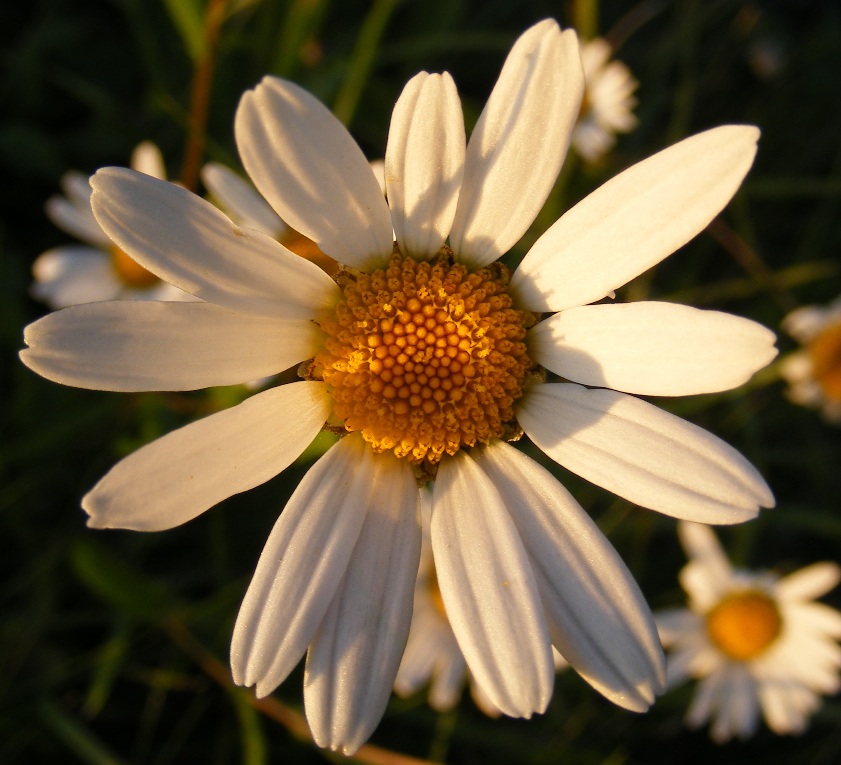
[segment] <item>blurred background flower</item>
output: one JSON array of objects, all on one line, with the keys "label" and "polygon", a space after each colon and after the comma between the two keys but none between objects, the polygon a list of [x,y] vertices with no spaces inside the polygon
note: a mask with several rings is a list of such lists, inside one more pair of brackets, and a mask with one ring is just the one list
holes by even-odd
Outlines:
[{"label": "blurred background flower", "polygon": [[681,521],[677,531],[690,562],[680,572],[681,585],[687,593],[689,608],[656,613],[661,638],[668,649],[668,682],[672,687],[690,678],[700,680],[685,720],[690,727],[698,727],[710,721],[710,736],[719,744],[735,737],[746,739],[755,733],[761,715],[776,734],[800,734],[806,729],[809,718],[820,705],[820,694],[835,694],[841,686],[841,613],[825,605],[812,602],[832,590],[841,579],[841,567],[831,562],[817,563],[782,577],[769,572],[757,572],[733,568],[710,527]]}]

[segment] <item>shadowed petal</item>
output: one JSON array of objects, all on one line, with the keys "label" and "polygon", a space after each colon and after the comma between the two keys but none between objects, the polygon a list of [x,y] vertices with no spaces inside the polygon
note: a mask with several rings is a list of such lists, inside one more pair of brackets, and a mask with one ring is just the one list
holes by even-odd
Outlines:
[{"label": "shadowed petal", "polygon": [[378,490],[374,483],[378,465],[373,450],[358,436],[350,435],[338,442],[304,476],[277,521],[264,548],[236,620],[231,647],[231,662],[234,681],[239,685],[254,686],[259,697],[268,695],[282,682],[303,656],[325,615],[343,579],[370,505]]},{"label": "shadowed petal", "polygon": [[393,235],[388,207],[373,173],[361,150],[342,124],[318,99],[291,82],[267,76],[256,88],[244,94],[237,111],[235,126],[237,144],[244,167],[260,192],[287,224],[316,243],[322,251],[342,263],[366,270],[384,265],[392,252]]},{"label": "shadowed petal", "polygon": [[237,225],[258,230],[276,239],[287,229],[286,225],[252,186],[232,170],[218,163],[205,164],[201,171],[202,181],[215,200]]},{"label": "shadowed petal", "polygon": [[503,713],[517,717],[528,717],[545,709],[551,695],[553,679],[552,654],[540,598],[528,558],[513,522],[492,482],[470,457],[462,452],[441,462],[434,486],[431,538],[438,583],[451,626],[471,671],[491,700]]},{"label": "shadowed petal", "polygon": [[320,430],[329,414],[330,402],[322,383],[298,382],[261,392],[238,405],[183,427],[150,443],[122,460],[83,498],[82,506],[90,516],[88,525],[97,528],[122,528],[143,531],[156,531],[171,528],[190,520],[224,499],[262,484],[282,471],[297,458]]},{"label": "shadowed petal", "polygon": [[93,188],[92,206],[99,224],[126,253],[148,270],[196,297],[243,313],[290,318],[312,318],[333,306],[339,296],[337,285],[318,267],[290,252],[270,237],[253,229],[240,228],[212,204],[176,185],[123,168],[103,168],[90,180]]},{"label": "shadowed petal", "polygon": [[48,379],[67,385],[100,390],[120,391],[193,390],[212,386],[237,384],[279,372],[312,356],[318,346],[319,330],[313,322],[296,319],[274,319],[241,314],[209,304],[197,302],[168,302],[123,300],[78,305],[48,315],[25,328],[24,341],[29,347],[20,352],[20,358],[29,368]]},{"label": "shadowed petal", "polygon": [[466,153],[464,179],[450,238],[456,259],[475,269],[497,260],[515,244],[534,220],[555,182],[569,144],[572,129],[580,108],[584,85],[577,38],[572,29],[561,33],[555,20],[547,19],[535,25],[520,36],[510,51],[497,82],[471,136]]},{"label": "shadowed petal", "polygon": [[738,188],[753,162],[759,131],[753,126],[730,125],[716,128],[688,138],[631,167],[607,182],[563,215],[535,244],[527,254],[512,278],[511,288],[521,307],[534,311],[557,311],[594,302],[605,297],[672,253],[699,233],[725,206]]},{"label": "shadowed petal", "polygon": [[528,389],[516,408],[517,419],[531,440],[556,462],[586,479],[635,503],[675,517],[698,522],[724,524],[741,522],[756,516],[759,507],[771,507],[774,503],[770,490],[756,470],[739,452],[707,431],[636,398],[610,390],[585,388],[570,384],[541,384]]},{"label": "shadowed petal", "polygon": [[317,745],[353,754],[369,736],[379,722],[387,704],[406,642],[412,615],[412,598],[420,553],[421,533],[419,518],[417,482],[408,463],[388,453],[374,456],[375,469],[371,479],[374,490],[367,508],[367,515],[343,579],[309,649],[304,684],[304,696],[307,718]]},{"label": "shadowed petal", "polygon": [[700,310],[683,305],[654,302],[636,302],[624,304],[603,304],[567,309],[539,323],[529,334],[529,347],[536,362],[567,379],[590,386],[606,387],[634,394],[675,396],[717,392],[741,385],[776,356],[775,337],[771,331],[753,321],[721,312]]},{"label": "shadowed petal", "polygon": [[578,503],[550,473],[516,448],[501,441],[473,451],[476,462],[492,480],[513,519],[533,567],[554,644],[576,671],[611,701],[634,711],[645,711],[663,687],[665,670],[664,659],[651,613],[635,581],[615,550]]},{"label": "shadowed petal", "polygon": [[397,240],[403,253],[421,259],[429,258],[437,253],[449,233],[455,212],[464,169],[465,135],[461,106],[454,82],[448,73],[440,75],[421,72],[408,82],[396,104],[392,116],[385,162],[385,177],[392,222]]}]

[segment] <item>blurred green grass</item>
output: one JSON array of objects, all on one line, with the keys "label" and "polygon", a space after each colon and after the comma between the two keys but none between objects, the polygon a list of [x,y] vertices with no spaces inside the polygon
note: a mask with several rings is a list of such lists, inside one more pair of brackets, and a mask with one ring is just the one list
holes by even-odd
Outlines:
[{"label": "blurred green grass", "polygon": [[[249,494],[232,498],[185,527],[158,535],[87,531],[78,500],[120,456],[190,418],[159,397],[110,395],[66,389],[37,378],[16,361],[23,326],[46,311],[27,296],[31,263],[41,251],[68,240],[45,219],[43,205],[65,171],[126,163],[133,145],[149,137],[160,145],[175,176],[184,153],[193,62],[203,53],[195,32],[204,4],[198,0],[35,0],[0,6],[0,340],[2,344],[0,474],[0,763],[51,763],[320,762],[343,759],[317,751],[247,705],[244,694],[214,685],[164,629],[174,619],[224,662],[233,617],[264,540],[305,466],[297,466]],[[674,299],[753,317],[778,331],[781,316],[797,305],[830,300],[841,292],[841,8],[831,0],[596,2],[599,30],[621,45],[619,54],[640,81],[637,131],[624,137],[604,167],[570,170],[514,257],[568,206],[621,168],[693,132],[725,122],[754,122],[764,131],[756,165],[722,221],[752,254],[745,260],[707,233],[624,289],[621,297]],[[554,15],[566,26],[584,4],[461,0],[334,2],[323,0],[255,0],[237,3],[219,38],[207,130],[207,157],[237,166],[231,123],[239,94],[269,72],[291,77],[337,109],[370,158],[382,156],[392,106],[406,80],[421,68],[454,74],[470,125],[476,120],[512,40],[532,22]],[[841,701],[830,698],[801,738],[777,738],[764,730],[748,743],[717,747],[680,724],[691,688],[669,692],[643,717],[610,706],[571,672],[559,676],[549,712],[535,721],[488,721],[466,700],[451,714],[436,716],[420,697],[393,701],[372,742],[410,755],[457,763],[564,763],[604,765],[754,761],[823,765],[841,762]],[[732,394],[663,403],[721,436],[748,455],[770,481],[779,503],[756,522],[721,532],[738,562],[789,570],[819,559],[841,559],[841,435],[812,412],[790,405],[772,376]],[[556,472],[609,534],[655,608],[683,602],[675,577],[683,561],[670,520],[619,501],[556,468]],[[276,694],[291,707],[301,707],[300,670]],[[782,334],[778,345],[787,352],[794,344]],[[826,601],[841,607],[841,592]]]}]

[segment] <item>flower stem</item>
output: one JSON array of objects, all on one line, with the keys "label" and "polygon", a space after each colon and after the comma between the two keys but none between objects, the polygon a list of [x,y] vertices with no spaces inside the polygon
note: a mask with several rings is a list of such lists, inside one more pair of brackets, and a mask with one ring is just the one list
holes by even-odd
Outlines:
[{"label": "flower stem", "polygon": [[226,0],[208,0],[205,16],[204,39],[204,48],[201,57],[196,61],[191,91],[187,141],[180,179],[183,186],[189,190],[195,191],[198,183],[199,171],[204,149],[206,128],[213,75],[214,55],[225,13]]}]

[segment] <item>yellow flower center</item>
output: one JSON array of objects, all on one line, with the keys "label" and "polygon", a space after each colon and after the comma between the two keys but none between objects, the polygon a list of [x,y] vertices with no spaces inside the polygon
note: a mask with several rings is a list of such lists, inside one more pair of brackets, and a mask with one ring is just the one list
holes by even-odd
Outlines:
[{"label": "yellow flower center", "polygon": [[112,266],[119,280],[127,287],[134,289],[148,289],[158,284],[160,279],[136,262],[117,246],[113,245],[110,250]]},{"label": "yellow flower center", "polygon": [[720,602],[706,615],[706,630],[711,641],[719,650],[732,660],[741,661],[748,661],[763,653],[778,637],[782,628],[782,620],[776,603],[764,593],[756,591],[746,591],[730,595]]},{"label": "yellow flower center", "polygon": [[826,328],[813,339],[807,348],[812,364],[814,378],[828,398],[837,401],[841,401],[841,323],[837,323]]},{"label": "yellow flower center", "polygon": [[334,414],[348,432],[358,431],[377,452],[389,451],[412,462],[435,465],[445,453],[453,455],[461,448],[514,433],[513,403],[521,396],[528,371],[533,367],[524,342],[526,330],[534,321],[533,315],[514,309],[507,288],[511,272],[499,263],[472,273],[463,265],[453,263],[445,247],[434,260],[420,263],[398,253],[392,256],[387,267],[368,274],[352,275],[344,271],[336,278],[344,294],[333,315],[320,323],[328,338],[311,365],[310,376],[328,384],[334,401]]}]

